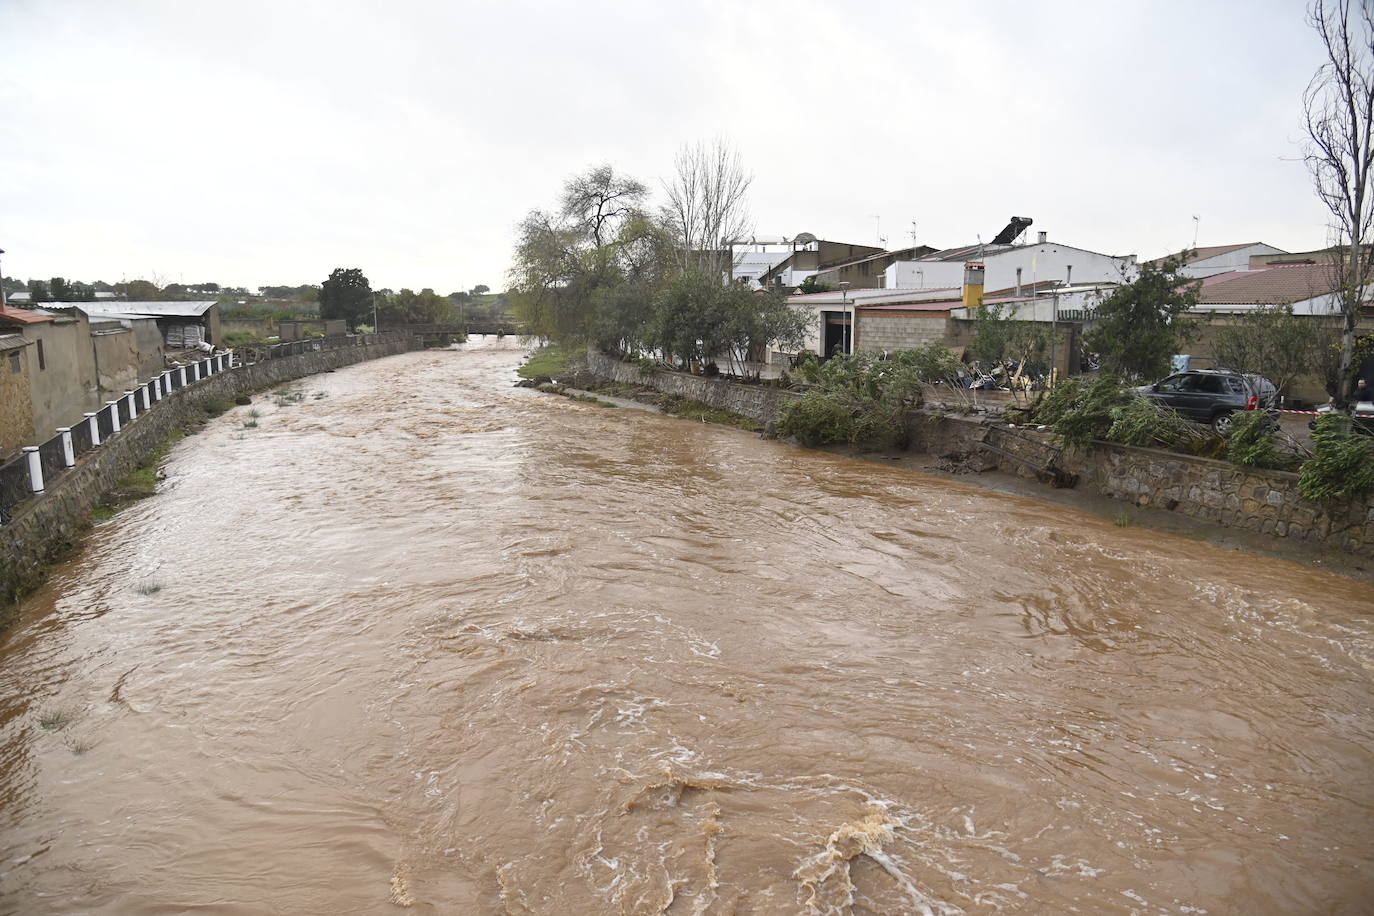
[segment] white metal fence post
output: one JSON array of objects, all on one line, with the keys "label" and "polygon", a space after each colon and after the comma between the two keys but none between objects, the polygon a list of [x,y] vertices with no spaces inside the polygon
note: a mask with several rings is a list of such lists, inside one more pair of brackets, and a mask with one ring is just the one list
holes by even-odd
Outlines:
[{"label": "white metal fence post", "polygon": [[57,431],[61,436],[64,458],[64,464],[66,468],[71,468],[75,466],[75,457],[74,446],[70,428],[58,428]]},{"label": "white metal fence post", "polygon": [[135,392],[132,390],[125,390],[125,398],[128,403],[130,418],[130,422],[138,416],[138,410],[135,398]]},{"label": "white metal fence post", "polygon": [[112,434],[117,433],[121,430],[121,426],[119,416],[119,400],[112,400],[106,402],[111,414],[111,418]]},{"label": "white metal fence post", "polygon": [[99,446],[101,443],[99,431],[98,414],[94,413],[84,413],[88,425],[92,447]]},{"label": "white metal fence post", "polygon": [[39,496],[45,492],[39,449],[35,446],[27,446],[22,449],[26,456],[32,493]]},{"label": "white metal fence post", "polygon": [[148,386],[144,385],[138,389],[142,402],[142,408],[143,412],[147,412],[151,406]]}]

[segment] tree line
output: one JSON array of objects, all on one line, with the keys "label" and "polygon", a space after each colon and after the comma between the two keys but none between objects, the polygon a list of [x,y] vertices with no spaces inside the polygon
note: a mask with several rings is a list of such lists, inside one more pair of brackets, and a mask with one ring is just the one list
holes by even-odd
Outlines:
[{"label": "tree line", "polygon": [[409,324],[454,325],[473,320],[501,319],[507,314],[508,302],[504,293],[493,294],[486,284],[478,284],[471,289],[442,296],[429,287],[416,292],[406,287],[396,291],[387,288],[373,290],[368,279],[360,268],[336,268],[322,284],[318,293],[319,311],[321,319],[344,319],[352,328]]}]

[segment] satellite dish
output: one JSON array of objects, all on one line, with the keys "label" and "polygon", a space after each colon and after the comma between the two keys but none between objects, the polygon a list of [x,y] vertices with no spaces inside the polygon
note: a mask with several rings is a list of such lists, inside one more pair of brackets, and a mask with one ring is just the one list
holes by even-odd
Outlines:
[{"label": "satellite dish", "polygon": [[818,240],[816,236],[808,232],[802,232],[793,239],[793,244],[809,244]]}]

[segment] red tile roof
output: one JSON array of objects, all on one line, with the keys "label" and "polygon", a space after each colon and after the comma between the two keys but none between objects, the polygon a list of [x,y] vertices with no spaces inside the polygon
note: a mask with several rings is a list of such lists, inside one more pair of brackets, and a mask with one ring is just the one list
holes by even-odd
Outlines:
[{"label": "red tile roof", "polygon": [[1285,264],[1261,270],[1228,272],[1204,279],[1200,295],[1200,302],[1214,304],[1288,304],[1330,293],[1337,284],[1332,275],[1332,266],[1328,264]]},{"label": "red tile roof", "polygon": [[4,309],[0,311],[0,322],[5,322],[22,325],[35,324],[54,321],[53,316],[43,315],[23,309],[16,308],[11,305],[6,305]]}]

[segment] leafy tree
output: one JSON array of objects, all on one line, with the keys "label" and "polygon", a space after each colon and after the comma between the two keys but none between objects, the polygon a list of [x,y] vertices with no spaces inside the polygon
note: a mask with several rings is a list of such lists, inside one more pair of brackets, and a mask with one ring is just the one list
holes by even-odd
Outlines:
[{"label": "leafy tree", "polygon": [[805,294],[830,292],[832,289],[831,285],[816,281],[816,276],[814,274],[805,278],[798,288],[799,292]]},{"label": "leafy tree", "polygon": [[489,286],[483,284],[479,284],[471,290],[471,294],[478,296],[483,295],[491,291]]},{"label": "leafy tree", "polygon": [[322,284],[319,297],[321,319],[345,319],[350,327],[354,327],[370,316],[373,300],[372,291],[368,280],[358,268],[336,268]]},{"label": "leafy tree", "polygon": [[1048,353],[1050,346],[1050,329],[1040,322],[1018,320],[1011,317],[1015,310],[1013,305],[989,304],[976,309],[974,317],[974,337],[969,349],[979,359],[998,366],[1009,361],[1017,362],[1025,373],[1042,373],[1048,371]]},{"label": "leafy tree", "polygon": [[1182,316],[1197,304],[1200,283],[1179,276],[1187,251],[1156,265],[1148,262],[1140,266],[1140,273],[1134,281],[1121,285],[1096,308],[1094,326],[1085,336],[1085,347],[1101,354],[1103,368],[1127,377],[1152,378],[1168,373],[1171,355],[1178,353],[1195,324]]},{"label": "leafy tree", "polygon": [[1318,197],[1331,213],[1336,246],[1333,250],[1333,279],[1343,318],[1339,362],[1335,374],[1335,401],[1342,406],[1349,397],[1354,362],[1355,330],[1367,286],[1374,278],[1374,162],[1374,5],[1367,0],[1339,0],[1313,0],[1307,18],[1323,43],[1326,59],[1310,81],[1303,98],[1308,142],[1305,157]]},{"label": "leafy tree", "polygon": [[31,280],[27,282],[30,295],[30,301],[35,303],[51,301],[51,294],[47,283],[39,280]]},{"label": "leafy tree", "polygon": [[1259,373],[1272,380],[1281,392],[1295,378],[1312,370],[1318,337],[1317,330],[1310,319],[1294,315],[1290,305],[1260,308],[1237,317],[1234,324],[1219,329],[1216,338],[1215,350],[1219,364],[1242,371]]},{"label": "leafy tree", "polygon": [[72,300],[72,291],[67,281],[61,277],[54,277],[49,280],[49,291],[52,301],[63,302]]}]

